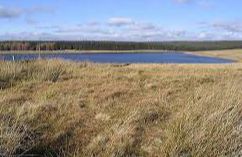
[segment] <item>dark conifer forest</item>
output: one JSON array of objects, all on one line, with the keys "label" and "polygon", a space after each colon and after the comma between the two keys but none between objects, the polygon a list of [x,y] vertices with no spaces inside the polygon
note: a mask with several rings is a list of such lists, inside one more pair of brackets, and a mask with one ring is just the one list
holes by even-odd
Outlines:
[{"label": "dark conifer forest", "polygon": [[167,50],[188,51],[211,50],[236,49],[242,48],[242,41],[180,41],[158,42],[130,42],[108,41],[0,41],[0,51],[24,51],[28,50],[32,51],[37,50],[47,51],[58,50]]}]

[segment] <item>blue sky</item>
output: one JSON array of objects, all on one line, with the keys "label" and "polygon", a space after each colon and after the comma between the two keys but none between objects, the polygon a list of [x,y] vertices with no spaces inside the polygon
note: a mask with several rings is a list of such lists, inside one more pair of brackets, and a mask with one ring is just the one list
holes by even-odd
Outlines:
[{"label": "blue sky", "polygon": [[242,39],[242,13],[241,8],[242,4],[242,0],[40,0],[0,0],[0,40],[112,40],[153,41],[176,40],[238,40]]}]

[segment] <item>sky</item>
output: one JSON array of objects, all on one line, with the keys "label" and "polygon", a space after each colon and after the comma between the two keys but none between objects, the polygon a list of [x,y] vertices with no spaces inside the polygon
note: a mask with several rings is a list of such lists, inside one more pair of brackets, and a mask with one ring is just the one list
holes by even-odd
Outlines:
[{"label": "sky", "polygon": [[169,41],[192,40],[242,40],[242,13],[241,8],[242,4],[242,0],[40,0],[0,0],[0,40],[106,40],[129,41]]}]

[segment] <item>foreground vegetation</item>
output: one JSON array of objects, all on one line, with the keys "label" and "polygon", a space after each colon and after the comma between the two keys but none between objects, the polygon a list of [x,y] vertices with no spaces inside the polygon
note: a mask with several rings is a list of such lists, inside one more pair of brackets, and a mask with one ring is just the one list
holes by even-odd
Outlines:
[{"label": "foreground vegetation", "polygon": [[0,150],[1,156],[22,155],[32,154],[44,156],[99,156],[103,157],[110,156],[116,157],[131,156],[178,156],[183,157],[198,156],[238,156],[242,154],[242,78],[242,64],[214,65],[158,65],[154,64],[146,65],[116,65],[85,63],[73,63],[56,60],[40,60],[28,62],[0,62]]},{"label": "foreground vegetation", "polygon": [[68,50],[74,50],[78,51],[83,50],[110,50],[114,51],[131,50],[168,50],[187,51],[210,50],[217,50],[242,48],[242,41],[186,41],[154,42],[130,42],[108,41],[0,41],[0,51],[33,51],[37,50],[48,51],[59,50],[57,51]]}]

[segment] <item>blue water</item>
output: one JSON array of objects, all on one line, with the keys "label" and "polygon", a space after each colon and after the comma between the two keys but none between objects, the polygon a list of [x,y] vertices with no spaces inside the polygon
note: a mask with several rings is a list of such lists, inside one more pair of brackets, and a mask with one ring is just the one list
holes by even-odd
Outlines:
[{"label": "blue water", "polygon": [[[100,63],[231,63],[234,61],[230,60],[211,57],[198,56],[190,54],[170,52],[164,53],[150,53],[146,52],[148,53],[94,53],[90,54],[86,53],[65,53],[41,54],[40,57],[43,59],[51,59],[56,58],[74,61],[88,61]],[[0,56],[0,59],[7,60],[13,60],[13,55],[15,60],[31,60],[39,58],[38,54],[5,54]]]}]

